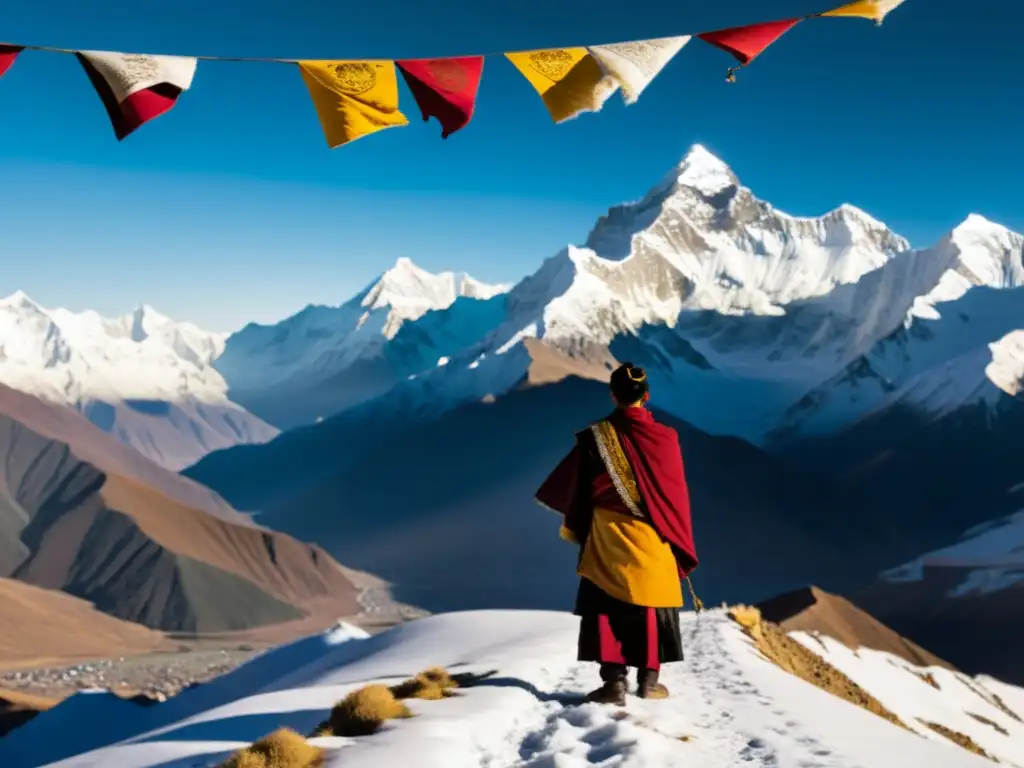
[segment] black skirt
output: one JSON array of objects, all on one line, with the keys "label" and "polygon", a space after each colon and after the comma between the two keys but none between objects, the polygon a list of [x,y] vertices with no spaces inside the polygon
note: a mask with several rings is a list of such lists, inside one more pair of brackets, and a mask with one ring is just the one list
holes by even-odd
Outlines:
[{"label": "black skirt", "polygon": [[581,618],[578,652],[578,660],[630,666],[657,670],[661,664],[682,661],[684,657],[681,638],[678,608],[655,608],[633,605],[610,596],[586,578],[581,578],[574,613]]}]

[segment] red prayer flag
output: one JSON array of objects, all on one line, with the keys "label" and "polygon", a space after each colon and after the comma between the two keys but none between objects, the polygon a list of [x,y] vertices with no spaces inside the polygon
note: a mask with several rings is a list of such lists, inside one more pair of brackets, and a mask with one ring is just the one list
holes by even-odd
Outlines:
[{"label": "red prayer flag", "polygon": [[748,64],[781,36],[803,19],[797,18],[756,24],[714,31],[698,35],[700,39],[730,53],[744,65]]},{"label": "red prayer flag", "polygon": [[0,76],[2,76],[11,66],[23,48],[18,46],[0,45]]},{"label": "red prayer flag", "polygon": [[196,67],[196,59],[176,56],[126,54],[110,52],[82,51],[75,54],[105,106],[118,140],[122,140],[143,124],[171,109],[182,92],[190,88]]},{"label": "red prayer flag", "polygon": [[422,112],[424,121],[428,121],[431,116],[436,117],[442,126],[442,138],[446,138],[467,125],[473,115],[477,93],[485,59],[481,56],[456,58],[398,61],[396,63]]}]

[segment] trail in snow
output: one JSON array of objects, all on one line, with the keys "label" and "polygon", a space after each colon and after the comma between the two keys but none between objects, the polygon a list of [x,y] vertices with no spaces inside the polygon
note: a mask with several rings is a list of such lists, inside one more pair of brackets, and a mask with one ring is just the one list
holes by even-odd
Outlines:
[{"label": "trail in snow", "polygon": [[[568,706],[556,700],[544,706],[550,711],[542,728],[529,733],[522,739],[519,759],[499,764],[511,768],[571,768],[594,765],[666,766],[725,765],[778,766],[780,751],[758,736],[758,728],[745,726],[742,712],[752,704],[762,710],[755,722],[790,740],[787,762],[795,760],[804,767],[832,765],[821,760],[832,753],[746,678],[742,667],[718,651],[720,626],[713,621],[691,620],[685,640],[689,652],[683,664],[666,666],[662,679],[674,696],[668,702],[644,701],[631,696],[624,710],[594,705]],[[567,692],[582,692],[597,683],[593,664],[574,664],[558,689]]]},{"label": "trail in snow", "polygon": [[[369,682],[394,683],[429,666],[443,665],[454,672],[495,673],[458,696],[438,702],[410,701],[415,718],[388,723],[379,733],[360,739],[332,738],[312,740],[327,750],[325,768],[685,768],[921,768],[977,768],[991,764],[935,734],[913,734],[812,686],[766,661],[722,610],[712,610],[700,617],[682,615],[686,661],[665,667],[663,678],[673,695],[668,701],[646,701],[630,696],[626,708],[574,703],[599,683],[596,665],[574,662],[578,620],[566,613],[524,611],[485,611],[433,616],[366,639],[305,640],[259,657],[223,679],[146,710],[120,706],[106,716],[94,706],[84,718],[82,702],[45,713],[0,743],[0,764],[8,768],[212,768],[237,749],[283,725],[309,734],[338,699]],[[75,750],[74,743],[113,745],[55,762]],[[989,710],[993,719],[1012,729],[1016,724]],[[935,689],[919,682],[922,695],[939,695]],[[61,732],[59,744],[45,735]]]}]

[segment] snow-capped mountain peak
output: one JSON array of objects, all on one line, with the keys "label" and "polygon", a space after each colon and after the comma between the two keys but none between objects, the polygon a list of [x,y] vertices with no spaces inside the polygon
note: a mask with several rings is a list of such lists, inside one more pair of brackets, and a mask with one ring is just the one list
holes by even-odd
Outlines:
[{"label": "snow-capped mountain peak", "polygon": [[908,242],[868,215],[848,204],[819,217],[795,217],[776,209],[742,186],[730,167],[697,144],[680,164],[639,202],[614,207],[596,224],[585,245],[605,260],[619,260],[642,253],[655,254],[688,279],[695,288],[690,305],[731,314],[779,315],[786,304],[826,294],[839,285],[853,283],[911,247]]},{"label": "snow-capped mountain peak", "polygon": [[140,304],[134,311],[124,318],[130,325],[130,338],[136,342],[141,342],[150,336],[163,330],[169,325],[173,323],[169,318],[157,312],[150,306],[146,304]]},{"label": "snow-capped mountain peak", "polygon": [[959,251],[959,273],[976,285],[985,285],[995,288],[1012,288],[1024,286],[1024,237],[977,214],[971,214],[965,221],[951,232],[950,241]]},{"label": "snow-capped mountain peak", "polygon": [[[448,271],[433,274],[403,256],[358,294],[340,306],[311,306],[274,325],[250,324],[228,339],[224,352],[216,361],[217,369],[224,374],[241,403],[283,427],[309,422],[384,391],[398,376],[402,379],[417,371],[423,355],[431,359],[430,365],[458,350],[477,329],[489,329],[500,320],[501,302],[487,302],[507,292],[510,286],[485,284],[465,274]],[[346,372],[358,370],[350,385],[339,385]],[[400,340],[399,333],[407,324],[412,326]],[[466,322],[454,320],[456,314]]]},{"label": "snow-capped mountain peak", "polygon": [[935,419],[970,404],[985,404],[990,410],[1021,391],[1024,374],[1024,313],[1020,310],[1024,295],[1024,236],[973,213],[929,250],[912,252],[878,271],[878,281],[902,285],[900,298],[889,305],[907,308],[901,322],[879,338],[869,353],[811,391],[790,410],[794,416],[801,429],[816,434],[833,431],[870,416],[879,416],[893,406],[910,407]]},{"label": "snow-capped mountain peak", "polygon": [[738,180],[728,165],[700,144],[695,143],[678,167],[675,177],[675,183],[698,191],[707,196],[718,194],[729,187],[738,184]]},{"label": "snow-capped mountain peak", "polygon": [[[204,331],[191,323],[175,321],[146,304],[142,304],[132,312],[110,322],[100,319],[108,334],[118,337],[122,336],[136,343],[151,343],[170,347],[181,357],[200,368],[209,366],[223,351],[224,345],[229,334]],[[89,313],[90,317],[98,317],[93,313]]]},{"label": "snow-capped mountain peak", "polygon": [[222,334],[207,333],[188,323],[177,323],[145,306],[121,318],[107,319],[92,311],[77,313],[61,308],[45,309],[20,291],[0,302],[0,382],[53,399],[56,391],[60,400],[76,405],[86,400],[151,399],[174,400],[192,395],[221,401],[226,390],[222,377],[206,366],[222,342]]},{"label": "snow-capped mountain peak", "polygon": [[387,338],[392,338],[404,321],[417,320],[428,312],[445,309],[462,297],[486,299],[507,291],[510,286],[500,285],[489,285],[475,280],[467,274],[447,271],[435,274],[421,268],[407,257],[400,257],[392,268],[386,271],[357,298],[358,304],[368,310],[389,309],[389,316],[383,332]]},{"label": "snow-capped mountain peak", "polygon": [[1024,392],[1024,330],[1018,330],[989,345],[992,355],[992,361],[985,369],[985,375],[993,384],[1008,395],[1017,396]]},{"label": "snow-capped mountain peak", "polygon": [[9,296],[0,300],[0,306],[4,307],[30,309],[33,308],[38,309],[38,306],[25,292],[18,290]]},{"label": "snow-capped mountain peak", "polygon": [[[532,363],[533,338],[576,360],[605,365],[617,349],[643,362],[658,382],[662,406],[704,429],[759,441],[793,413],[803,419],[806,396],[818,403],[833,399],[829,384],[847,376],[854,392],[842,418],[864,414],[893,392],[923,397],[946,408],[982,394],[993,400],[1014,389],[1017,354],[1011,338],[1014,296],[1005,295],[985,311],[994,318],[985,330],[973,320],[974,306],[963,308],[962,329],[948,324],[951,345],[939,355],[937,345],[928,345],[915,365],[904,366],[903,341],[894,346],[890,360],[867,359],[885,339],[908,333],[917,319],[938,317],[935,306],[962,295],[974,284],[1000,288],[1024,285],[1020,236],[974,215],[931,250],[918,251],[879,220],[852,204],[842,204],[817,217],[792,216],[755,197],[729,166],[701,145],[697,145],[640,200],[613,207],[596,224],[583,247],[566,247],[508,292],[506,321],[456,355],[445,353],[446,366],[412,377],[434,402],[466,400],[500,393],[522,381]],[[970,365],[977,375],[958,377],[954,387],[946,368],[937,368],[921,380],[915,376],[954,361]],[[873,382],[870,395],[860,385],[866,374]],[[926,335],[929,329],[917,327],[913,334]]]}]

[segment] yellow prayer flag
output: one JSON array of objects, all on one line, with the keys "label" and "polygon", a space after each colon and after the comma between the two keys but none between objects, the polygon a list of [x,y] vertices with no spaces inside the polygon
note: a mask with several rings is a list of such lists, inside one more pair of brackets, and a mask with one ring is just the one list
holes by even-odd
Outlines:
[{"label": "yellow prayer flag", "polygon": [[855,1],[830,11],[820,14],[826,17],[857,17],[871,19],[880,25],[886,15],[904,2],[906,0],[855,0]]},{"label": "yellow prayer flag", "polygon": [[574,117],[583,112],[595,112],[600,110],[607,99],[618,87],[614,80],[606,76],[601,66],[585,48],[580,47],[504,54],[541,96],[549,112],[557,124]]},{"label": "yellow prayer flag", "polygon": [[308,89],[329,146],[334,148],[383,129],[408,125],[408,120],[398,109],[399,94],[395,64],[390,61],[344,61],[311,60],[296,62]]}]

